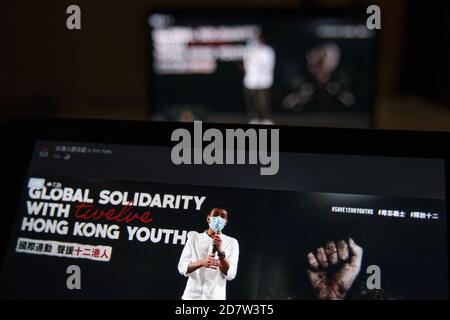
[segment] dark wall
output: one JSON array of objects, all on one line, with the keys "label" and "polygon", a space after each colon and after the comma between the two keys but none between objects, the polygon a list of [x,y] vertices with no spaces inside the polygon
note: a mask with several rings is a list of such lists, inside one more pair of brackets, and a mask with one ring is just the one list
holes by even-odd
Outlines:
[{"label": "dark wall", "polygon": [[450,76],[450,21],[448,18],[450,11],[450,1],[435,1],[431,6],[424,1],[416,0],[411,0],[408,7],[408,16],[407,25],[406,44],[404,52],[404,63],[402,73],[402,90],[406,93],[415,93],[422,96],[443,104],[450,105]]},{"label": "dark wall", "polygon": [[[224,1],[188,0],[136,0],[130,1],[42,0],[38,1],[13,1],[2,4],[0,15],[0,35],[1,39],[0,62],[0,121],[10,118],[24,115],[78,117],[86,118],[145,119],[147,115],[147,60],[145,48],[145,12],[152,7],[167,7],[212,8],[217,7],[290,9],[304,5],[326,7],[346,7],[358,4],[366,5],[376,3],[382,7],[383,28],[380,34],[380,43],[377,87],[379,116],[378,127],[395,127],[418,129],[427,120],[427,128],[437,127],[436,123],[440,121],[440,128],[450,127],[441,121],[449,115],[445,112],[434,118],[427,108],[420,108],[416,118],[404,124],[402,112],[395,111],[396,103],[382,104],[379,100],[398,95],[405,87],[401,82],[410,79],[407,91],[415,94],[421,86],[430,83],[424,96],[448,103],[448,96],[440,97],[439,92],[447,92],[450,72],[443,72],[435,77],[436,81],[429,81],[430,77],[422,77],[418,83],[408,72],[401,78],[402,70],[412,70],[402,64],[409,52],[403,54],[406,14],[408,5],[414,1],[398,0],[323,0],[319,1],[285,0],[230,0]],[[66,9],[69,4],[78,4],[82,10],[82,31],[68,31],[65,25]],[[419,40],[428,45],[437,45],[427,38],[427,32],[422,32],[423,36],[416,39],[413,33],[411,38],[413,48],[422,47]],[[411,16],[410,20],[419,28],[427,24]],[[422,14],[421,19],[434,21],[442,18],[431,19]],[[434,71],[428,70],[420,73],[435,75]],[[436,65],[433,70],[443,70],[444,66]],[[424,53],[419,51],[415,56],[420,58]],[[423,12],[421,7],[411,12]],[[442,64],[450,65],[447,58]],[[430,2],[416,1],[422,5]],[[444,57],[449,57],[448,47]],[[436,13],[441,9],[429,9]],[[422,62],[421,68],[428,69]],[[439,84],[445,88],[439,91]]]}]

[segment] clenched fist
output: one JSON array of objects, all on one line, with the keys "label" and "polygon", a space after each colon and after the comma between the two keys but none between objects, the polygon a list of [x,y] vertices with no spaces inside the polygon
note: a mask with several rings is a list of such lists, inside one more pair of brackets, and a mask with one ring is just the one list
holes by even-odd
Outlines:
[{"label": "clenched fist", "polygon": [[323,247],[318,248],[315,253],[308,253],[307,258],[309,269],[307,272],[310,282],[317,298],[321,300],[340,300],[344,299],[347,293],[360,271],[363,253],[363,249],[359,246],[351,238],[347,241],[329,242],[324,249]]}]

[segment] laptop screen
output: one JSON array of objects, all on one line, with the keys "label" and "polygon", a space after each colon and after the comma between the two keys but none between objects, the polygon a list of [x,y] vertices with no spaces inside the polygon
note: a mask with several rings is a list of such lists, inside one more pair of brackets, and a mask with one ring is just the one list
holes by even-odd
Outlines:
[{"label": "laptop screen", "polygon": [[297,13],[252,13],[238,12],[231,14],[193,12],[189,13],[162,13],[154,12],[148,16],[148,22],[151,47],[151,74],[150,111],[154,120],[200,120],[230,123],[253,123],[365,128],[370,126],[374,81],[375,32],[366,28],[366,14],[355,15],[351,14],[326,16],[304,15]]},{"label": "laptop screen", "polygon": [[[244,165],[227,167],[191,166],[188,171],[170,162],[170,148],[155,146],[77,143],[60,141],[37,141],[23,188],[1,274],[1,296],[17,298],[139,298],[157,299],[204,298],[249,299],[326,299],[320,278],[332,274],[344,286],[337,288],[349,299],[427,299],[448,297],[448,280],[445,163],[444,159],[407,158],[351,155],[280,153],[280,172],[275,176],[260,176],[258,169]],[[203,260],[211,251],[213,240],[206,230],[220,226],[225,221],[225,227],[221,230],[222,250],[230,265],[222,280],[228,282],[226,289],[197,289],[198,283],[186,276],[191,262]],[[82,270],[81,290],[69,290],[66,270],[71,264]],[[221,274],[212,267],[201,269],[212,277]],[[196,240],[199,247],[191,249]]]}]

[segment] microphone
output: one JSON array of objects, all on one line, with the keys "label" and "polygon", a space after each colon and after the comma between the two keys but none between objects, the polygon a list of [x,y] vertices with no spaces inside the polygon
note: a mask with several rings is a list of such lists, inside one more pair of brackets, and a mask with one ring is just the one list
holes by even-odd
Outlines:
[{"label": "microphone", "polygon": [[[213,241],[212,252],[214,255],[218,250],[215,244],[214,243]],[[218,235],[222,234],[221,233],[220,230],[219,232],[214,233]]]}]

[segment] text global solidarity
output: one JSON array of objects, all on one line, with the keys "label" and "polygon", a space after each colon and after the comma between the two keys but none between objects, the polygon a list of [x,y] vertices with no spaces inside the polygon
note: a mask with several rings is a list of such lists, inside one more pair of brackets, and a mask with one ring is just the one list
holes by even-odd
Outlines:
[{"label": "text global solidarity", "polygon": [[[203,203],[206,198],[205,196],[187,195],[160,194],[158,193],[153,194],[142,192],[138,192],[130,193],[126,191],[121,191],[101,190],[98,195],[98,199],[97,203],[101,205],[117,205],[137,207],[145,207],[171,209],[191,209],[200,210]],[[29,188],[29,199],[59,202],[73,202],[86,203],[90,204],[95,202],[90,189],[72,188],[67,187],[63,188],[54,188],[50,189],[44,188]]]}]

